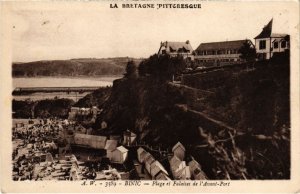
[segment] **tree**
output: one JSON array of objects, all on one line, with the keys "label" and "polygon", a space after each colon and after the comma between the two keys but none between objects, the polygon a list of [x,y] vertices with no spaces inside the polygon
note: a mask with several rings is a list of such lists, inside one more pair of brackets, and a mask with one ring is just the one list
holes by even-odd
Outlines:
[{"label": "tree", "polygon": [[151,75],[155,77],[159,80],[171,80],[173,76],[176,76],[181,74],[181,73],[185,68],[187,64],[185,60],[184,60],[182,56],[172,57],[168,56],[170,55],[159,56],[156,54],[151,56],[147,59],[140,63],[139,68],[139,75],[143,76],[147,74]]},{"label": "tree", "polygon": [[243,46],[239,49],[240,54],[241,52],[240,58],[246,60],[248,62],[254,62],[256,58],[256,50],[249,41],[245,41],[247,42],[244,42]]},{"label": "tree", "polygon": [[133,61],[129,61],[127,64],[126,69],[126,73],[123,75],[127,78],[136,78],[137,76],[137,67]]}]

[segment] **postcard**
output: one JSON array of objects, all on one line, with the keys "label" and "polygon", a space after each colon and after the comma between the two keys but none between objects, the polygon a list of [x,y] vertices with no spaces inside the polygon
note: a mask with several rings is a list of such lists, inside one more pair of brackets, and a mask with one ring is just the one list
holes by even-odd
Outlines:
[{"label": "postcard", "polygon": [[299,69],[299,1],[252,1],[150,0],[112,0],[105,1],[1,1],[0,8],[1,114],[1,179],[1,192],[98,192],[109,193],[118,192],[189,193],[216,192],[220,193],[233,192],[276,192],[295,193],[300,192]]}]

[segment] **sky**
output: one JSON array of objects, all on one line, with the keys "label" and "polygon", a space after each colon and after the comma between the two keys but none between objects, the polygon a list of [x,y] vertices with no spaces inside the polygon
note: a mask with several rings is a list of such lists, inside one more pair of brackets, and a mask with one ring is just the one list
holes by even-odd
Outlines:
[{"label": "sky", "polygon": [[[161,41],[184,41],[189,40],[194,50],[198,47],[200,43],[232,40],[249,39],[253,41],[254,37],[259,34],[263,27],[273,18],[273,33],[289,33],[292,27],[289,22],[291,16],[290,5],[283,2],[221,2],[192,1],[192,3],[201,3],[201,9],[192,10],[188,9],[126,9],[122,8],[114,9],[109,8],[109,2],[54,2],[44,2],[16,3],[12,5],[11,20],[12,44],[12,58],[14,62],[26,62],[40,60],[47,60],[81,58],[134,57],[148,57],[158,51]],[[122,3],[158,3],[153,1],[118,1],[119,8]]]}]

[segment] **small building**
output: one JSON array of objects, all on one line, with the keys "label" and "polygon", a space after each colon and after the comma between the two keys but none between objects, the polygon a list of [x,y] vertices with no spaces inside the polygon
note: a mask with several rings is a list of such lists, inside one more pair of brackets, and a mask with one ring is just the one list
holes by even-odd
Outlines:
[{"label": "small building", "polygon": [[102,121],[101,124],[101,129],[106,129],[107,127],[107,123],[104,121]]},{"label": "small building", "polygon": [[137,150],[137,158],[140,163],[143,163],[145,159],[145,157],[147,153],[147,151],[146,151],[141,147],[140,146]]},{"label": "small building", "polygon": [[172,174],[175,179],[179,179],[179,178],[181,175],[181,171],[186,167],[186,163],[185,161],[181,161],[178,157],[174,155],[169,161],[170,165],[170,167]]},{"label": "small building", "polygon": [[79,113],[78,111],[78,115],[85,116],[91,114],[91,109],[89,108],[80,108]]},{"label": "small building", "polygon": [[246,39],[244,40],[239,40],[227,41],[215,42],[201,43],[195,51],[195,60],[199,65],[204,66],[217,66],[223,64],[233,64],[245,62],[240,57],[241,55],[240,50],[245,43],[249,44],[250,46],[254,48],[254,45],[250,40]]},{"label": "small building", "polygon": [[189,40],[185,41],[187,42],[168,42],[170,41],[161,42],[160,47],[158,53],[159,56],[164,55],[168,55],[171,57],[181,56],[185,59],[194,60],[193,49],[191,45]]},{"label": "small building", "polygon": [[155,160],[155,158],[149,153],[147,153],[147,157],[146,155],[144,162],[145,163],[145,167],[149,174],[151,173],[151,165]]},{"label": "small building", "polygon": [[87,146],[89,145],[89,141],[91,140],[88,139],[89,135],[87,136],[86,134],[76,133],[75,132],[74,139],[74,144],[76,145],[80,145]]},{"label": "small building", "polygon": [[93,115],[97,115],[100,111],[100,110],[97,106],[93,106],[90,110]]},{"label": "small building", "polygon": [[87,135],[90,136],[90,144],[89,142],[90,147],[98,149],[104,149],[106,144],[107,137],[105,136]]},{"label": "small building", "polygon": [[54,162],[53,158],[51,153],[47,153],[46,156],[46,160],[44,161],[49,162]]},{"label": "small building", "polygon": [[81,125],[75,125],[74,128],[75,128],[75,132],[77,133],[86,134],[87,133],[87,129]]},{"label": "small building", "polygon": [[91,135],[93,130],[91,127],[87,129],[86,132],[87,135]]},{"label": "small building", "polygon": [[156,175],[156,180],[171,180],[164,172],[160,172],[161,173],[158,173],[157,177]]},{"label": "small building", "polygon": [[172,151],[174,155],[178,157],[178,160],[179,158],[182,162],[183,161],[185,157],[185,147],[179,142],[173,146]]},{"label": "small building", "polygon": [[123,144],[129,146],[133,144],[136,139],[137,135],[136,137],[136,134],[128,130],[126,130],[123,134]]},{"label": "small building", "polygon": [[260,60],[266,60],[271,58],[275,53],[279,53],[284,52],[290,48],[290,36],[287,34],[272,33],[273,18],[263,29],[260,34],[255,37],[255,46],[259,61]]},{"label": "small building", "polygon": [[128,154],[128,150],[124,147],[122,146],[117,147],[112,153],[111,160],[112,164],[113,163],[123,164],[127,159]]},{"label": "small building", "polygon": [[206,174],[201,170],[201,166],[200,165],[197,161],[193,159],[194,160],[192,160],[188,163],[189,169],[190,167],[190,171],[191,177],[195,180],[207,180]]},{"label": "small building", "polygon": [[16,128],[21,128],[25,126],[25,124],[23,123],[16,123]]},{"label": "small building", "polygon": [[112,155],[113,151],[117,148],[118,142],[117,140],[107,140],[106,143],[105,148],[107,157],[111,160],[112,159]]},{"label": "small building", "polygon": [[80,108],[78,107],[71,107],[71,112],[74,113],[78,113],[80,110]]},{"label": "small building", "polygon": [[76,117],[80,110],[80,108],[78,107],[71,107],[68,117],[68,120],[75,120]]},{"label": "small building", "polygon": [[122,137],[119,135],[111,135],[110,134],[109,139],[113,140],[117,140],[119,144],[120,143],[121,145],[122,141]]},{"label": "small building", "polygon": [[103,136],[88,135],[84,134],[75,133],[74,138],[74,144],[77,145],[86,146],[92,148],[100,149],[104,149],[106,144],[107,137]]},{"label": "small building", "polygon": [[74,181],[79,180],[79,176],[78,175],[80,171],[79,167],[77,162],[73,161],[75,162],[72,162],[72,167],[71,165],[69,180]]},{"label": "small building", "polygon": [[157,175],[161,172],[166,174],[167,176],[168,174],[168,173],[159,161],[155,160],[150,166],[150,173],[152,177],[152,179],[155,179],[156,178],[156,174]]},{"label": "small building", "polygon": [[169,161],[171,170],[177,170],[179,168],[183,168],[185,165],[185,161],[180,160],[177,156],[174,155]]},{"label": "small building", "polygon": [[190,180],[191,178],[191,176],[189,166],[185,166],[185,167],[177,171],[176,174],[176,176],[177,174],[176,179],[181,180]]}]

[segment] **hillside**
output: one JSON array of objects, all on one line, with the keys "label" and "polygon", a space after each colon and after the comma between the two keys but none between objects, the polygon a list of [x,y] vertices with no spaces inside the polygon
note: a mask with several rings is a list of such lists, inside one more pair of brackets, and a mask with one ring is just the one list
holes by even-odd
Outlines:
[{"label": "hillside", "polygon": [[129,60],[132,60],[138,63],[143,59],[128,58],[126,57],[122,57],[118,58],[112,58],[90,59],[82,59],[60,60],[51,60],[39,61],[24,63],[12,63],[12,77],[25,77],[48,76],[94,76],[117,75],[121,75],[124,73],[126,65]]},{"label": "hillside", "polygon": [[[129,129],[136,133],[140,141],[152,146],[160,146],[161,149],[170,150],[175,143],[181,141],[186,147],[188,155],[192,155],[201,165],[204,171],[210,179],[287,179],[290,175],[290,165],[289,144],[290,134],[289,99],[289,61],[285,58],[266,62],[258,62],[255,69],[249,70],[243,69],[226,72],[223,81],[218,80],[220,76],[210,78],[211,80],[208,85],[203,85],[206,90],[210,90],[210,95],[202,94],[200,90],[182,88],[148,75],[137,78],[124,78],[114,81],[110,97],[101,107],[103,110],[97,119],[94,128],[94,134],[122,134],[125,130]],[[100,123],[105,120],[108,124],[108,128],[103,130],[99,129]],[[201,107],[195,106],[196,103]]]}]

